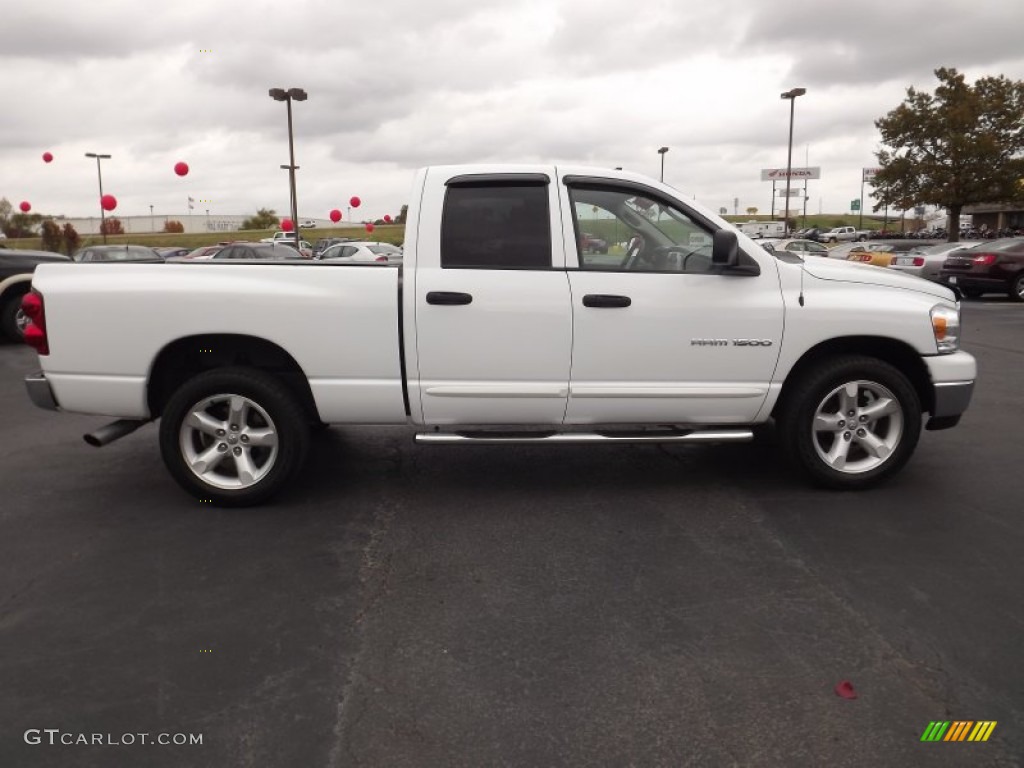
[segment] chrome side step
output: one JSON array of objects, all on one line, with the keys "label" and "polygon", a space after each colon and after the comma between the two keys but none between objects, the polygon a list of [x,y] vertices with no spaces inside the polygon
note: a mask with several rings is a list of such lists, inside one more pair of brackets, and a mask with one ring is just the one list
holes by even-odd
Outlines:
[{"label": "chrome side step", "polygon": [[713,430],[685,430],[602,432],[529,432],[491,431],[423,432],[415,434],[415,442],[423,444],[563,444],[612,443],[696,443],[749,442],[754,438],[751,429],[717,429]]}]

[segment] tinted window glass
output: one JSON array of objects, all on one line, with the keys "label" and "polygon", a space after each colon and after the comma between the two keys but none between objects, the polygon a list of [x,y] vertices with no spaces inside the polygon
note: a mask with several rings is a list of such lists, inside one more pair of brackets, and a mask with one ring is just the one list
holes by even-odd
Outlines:
[{"label": "tinted window glass", "polygon": [[441,234],[441,262],[443,268],[464,267],[542,269],[551,267],[551,240],[547,185],[474,185],[449,187],[446,195]]}]

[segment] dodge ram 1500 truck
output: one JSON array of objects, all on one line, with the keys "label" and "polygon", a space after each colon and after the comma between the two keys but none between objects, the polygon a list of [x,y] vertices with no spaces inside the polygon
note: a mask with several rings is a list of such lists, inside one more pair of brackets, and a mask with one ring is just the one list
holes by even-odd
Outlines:
[{"label": "dodge ram 1500 truck", "polygon": [[[914,452],[926,413],[928,429],[952,428],[969,405],[976,375],[975,359],[960,349],[960,306],[950,289],[890,270],[765,250],[707,209],[682,198],[673,188],[630,172],[547,166],[422,168],[414,178],[402,266],[307,261],[40,266],[22,306],[31,319],[25,338],[38,352],[42,370],[25,379],[32,401],[43,407],[119,418],[85,438],[101,446],[159,417],[159,446],[169,472],[188,492],[222,505],[258,504],[284,486],[302,464],[312,426],[319,424],[417,424],[419,443],[705,442],[750,440],[754,426],[775,419],[777,435],[794,464],[818,484],[838,488],[864,488],[898,471]],[[582,231],[607,240],[607,254],[580,249]]]}]

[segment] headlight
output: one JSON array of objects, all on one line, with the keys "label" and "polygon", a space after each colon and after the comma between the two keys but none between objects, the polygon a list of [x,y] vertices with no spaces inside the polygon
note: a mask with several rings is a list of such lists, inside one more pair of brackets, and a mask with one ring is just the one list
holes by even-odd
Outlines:
[{"label": "headlight", "polygon": [[960,316],[959,310],[943,305],[937,305],[932,308],[930,313],[933,332],[938,352],[942,354],[954,353],[959,347],[961,331]]}]

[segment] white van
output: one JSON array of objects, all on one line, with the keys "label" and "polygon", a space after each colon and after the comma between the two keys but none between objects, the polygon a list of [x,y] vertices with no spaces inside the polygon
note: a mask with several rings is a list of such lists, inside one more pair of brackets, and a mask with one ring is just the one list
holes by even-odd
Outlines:
[{"label": "white van", "polygon": [[753,238],[776,237],[785,237],[785,223],[776,221],[760,221],[752,220],[748,222],[739,223],[735,225],[741,232]]}]

